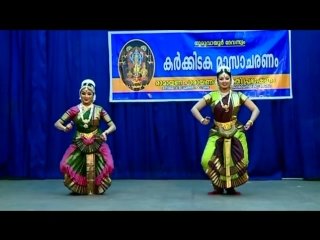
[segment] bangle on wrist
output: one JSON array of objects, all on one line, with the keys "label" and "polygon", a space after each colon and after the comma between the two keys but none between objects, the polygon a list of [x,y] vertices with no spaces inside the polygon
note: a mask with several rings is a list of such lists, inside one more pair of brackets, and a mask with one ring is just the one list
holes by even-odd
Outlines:
[{"label": "bangle on wrist", "polygon": [[200,121],[201,125],[205,119],[206,118],[202,118]]},{"label": "bangle on wrist", "polygon": [[248,120],[247,124],[248,123],[252,124],[250,125],[252,126],[253,125],[253,121],[252,120]]}]

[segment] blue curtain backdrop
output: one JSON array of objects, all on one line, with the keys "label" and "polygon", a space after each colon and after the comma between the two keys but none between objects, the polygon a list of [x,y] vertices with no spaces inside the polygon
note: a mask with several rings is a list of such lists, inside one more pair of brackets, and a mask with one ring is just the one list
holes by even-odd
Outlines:
[{"label": "blue curtain backdrop", "polygon": [[[0,68],[1,90],[0,130],[1,134],[0,161],[0,177],[37,179],[62,178],[59,169],[59,163],[64,152],[70,143],[73,133],[63,133],[53,127],[54,122],[70,107],[79,103],[78,91],[82,80],[86,78],[95,79],[97,86],[97,103],[105,107],[117,125],[117,131],[109,137],[108,141],[116,164],[113,179],[131,178],[136,179],[206,179],[200,164],[201,155],[206,142],[209,128],[201,125],[194,119],[190,112],[193,102],[166,103],[109,103],[109,72],[107,31],[48,31],[44,30],[28,31],[16,31],[0,31]],[[247,134],[248,138],[250,159],[249,172],[252,179],[260,179],[303,178],[307,179],[320,178],[320,136],[319,132],[320,120],[320,108],[317,104],[320,100],[320,45],[320,31],[292,31],[292,62],[293,100],[255,101],[262,111],[253,128]],[[249,118],[250,112],[244,108],[240,114],[240,120],[245,121]],[[206,108],[203,115],[210,114],[210,109]]]}]

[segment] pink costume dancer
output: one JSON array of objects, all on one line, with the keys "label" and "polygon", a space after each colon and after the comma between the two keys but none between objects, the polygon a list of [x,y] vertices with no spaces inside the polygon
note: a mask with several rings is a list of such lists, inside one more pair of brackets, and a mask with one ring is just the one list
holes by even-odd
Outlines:
[{"label": "pink costume dancer", "polygon": [[[109,147],[106,143],[107,135],[116,130],[116,126],[106,111],[100,106],[93,104],[96,98],[95,91],[95,83],[92,79],[87,79],[82,82],[80,92],[79,90],[81,103],[68,109],[59,120],[55,123],[55,127],[60,130],[67,132],[71,130],[74,124],[76,131],[71,144],[66,151],[60,163],[60,170],[64,175],[64,185],[75,194],[87,195],[98,194],[102,194],[110,187],[111,183],[110,176],[114,168],[113,158]],[[108,125],[108,129],[103,133],[99,127],[100,120],[104,120]],[[67,121],[71,122],[65,126]]]}]

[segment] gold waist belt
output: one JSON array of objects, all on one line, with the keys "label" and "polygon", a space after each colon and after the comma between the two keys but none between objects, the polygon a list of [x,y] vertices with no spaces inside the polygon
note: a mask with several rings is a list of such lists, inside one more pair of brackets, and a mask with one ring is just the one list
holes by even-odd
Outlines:
[{"label": "gold waist belt", "polygon": [[97,134],[98,130],[99,129],[97,129],[89,133],[87,133],[77,132],[77,135],[88,139],[92,138],[93,136]]},{"label": "gold waist belt", "polygon": [[229,130],[233,127],[231,126],[234,126],[237,121],[237,119],[234,119],[234,120],[227,122],[223,122],[225,123],[214,121],[214,123],[215,125],[224,129],[225,130]]}]

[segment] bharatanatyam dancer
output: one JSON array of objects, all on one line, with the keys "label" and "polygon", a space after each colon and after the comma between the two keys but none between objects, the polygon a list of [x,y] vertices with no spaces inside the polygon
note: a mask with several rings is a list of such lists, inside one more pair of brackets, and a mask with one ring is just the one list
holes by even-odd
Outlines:
[{"label": "bharatanatyam dancer", "polygon": [[[80,195],[85,195],[102,194],[110,187],[111,183],[110,176],[114,168],[113,158],[110,149],[106,142],[108,135],[117,129],[109,115],[101,106],[93,104],[96,99],[94,80],[87,79],[82,82],[79,92],[81,103],[68,109],[63,115],[55,124],[56,128],[65,132],[69,132],[74,124],[76,128],[72,143],[66,151],[60,163],[60,170],[64,176],[64,185],[71,190],[73,194]],[[98,125],[102,119],[108,124],[108,129],[102,132]],[[69,123],[65,126],[68,121]]]},{"label": "bharatanatyam dancer", "polygon": [[[211,117],[203,117],[200,112],[206,105],[210,105],[212,110],[214,119],[213,124],[209,132],[209,136],[202,156],[201,163],[204,170],[213,185],[214,191],[207,193],[211,195],[224,194],[224,190],[228,195],[240,195],[241,193],[236,191],[235,188],[247,182],[249,178],[247,168],[249,163],[247,142],[245,133],[254,123],[260,112],[257,106],[246,96],[243,93],[232,91],[233,79],[230,68],[225,66],[217,68],[217,81],[218,91],[213,91],[206,95],[194,105],[191,111],[194,116],[202,125],[209,125]],[[239,110],[242,105],[248,107],[252,112],[250,119],[243,125],[237,119],[237,115]]]}]

